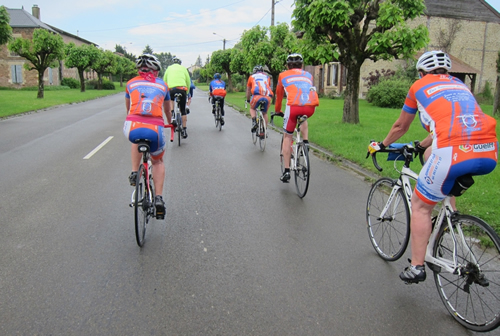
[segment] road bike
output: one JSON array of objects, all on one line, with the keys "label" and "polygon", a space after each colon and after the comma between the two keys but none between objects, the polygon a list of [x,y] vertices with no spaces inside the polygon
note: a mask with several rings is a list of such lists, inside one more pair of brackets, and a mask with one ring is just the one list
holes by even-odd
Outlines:
[{"label": "road bike", "polygon": [[[139,139],[134,143],[138,143],[138,150],[142,155],[142,162],[139,167],[136,177],[135,188],[131,197],[131,202],[129,206],[134,208],[135,231],[137,244],[141,247],[144,247],[146,228],[148,223],[151,218],[156,218],[156,208],[154,203],[155,191],[153,180],[152,167],[150,149],[150,141],[146,139]],[[165,125],[165,128],[171,128],[171,136],[170,141],[173,142],[174,134],[174,130],[173,125]]]},{"label": "road bike", "polygon": [[264,110],[264,106],[263,103],[258,103],[258,106],[256,106],[256,122],[257,126],[255,132],[252,132],[252,136],[253,144],[255,145],[257,141],[257,139],[259,140],[260,150],[264,151],[266,146],[267,130],[265,119],[264,119],[262,111]]},{"label": "road bike", "polygon": [[[473,182],[472,176],[468,174],[457,179],[450,195],[442,201],[437,213],[432,220],[433,227],[426,251],[425,261],[429,269],[433,271],[434,280],[440,297],[448,311],[460,324],[469,329],[480,332],[490,331],[500,326],[500,238],[490,226],[478,217],[462,214],[453,210],[450,200],[452,196],[460,196]],[[417,152],[412,144],[401,144],[393,148],[389,147],[378,152],[388,152],[394,161],[394,168],[400,175],[398,179],[383,177],[376,181],[372,186],[368,196],[366,211],[367,227],[370,240],[375,250],[382,259],[389,261],[398,260],[404,253],[408,245],[410,234],[411,202],[412,190],[411,181],[416,181],[419,175],[410,169],[410,164]],[[378,170],[382,171],[374,153],[372,157],[373,163]],[[397,166],[397,161],[405,161],[400,171]]]},{"label": "road bike", "polygon": [[[293,139],[291,148],[290,171],[294,173],[294,176],[297,194],[301,199],[305,196],[308,190],[310,174],[309,146],[305,144],[301,138],[300,130],[301,124],[307,120],[307,115],[297,116],[297,124],[293,135]],[[284,159],[282,149],[284,135],[283,133],[281,141],[280,152],[281,172],[284,173]],[[281,116],[275,113],[271,113],[271,125],[274,125],[273,120],[275,116]]]},{"label": "road bike", "polygon": [[215,127],[219,129],[220,132],[222,129],[222,122],[221,107],[221,103],[222,99],[217,97],[216,97],[214,98],[215,102],[215,111],[214,115],[215,123]]},{"label": "road bike", "polygon": [[182,94],[180,93],[175,93],[174,98],[174,111],[172,116],[172,120],[174,120],[176,124],[175,131],[177,134],[178,142],[178,146],[182,145],[181,144],[181,137],[183,128],[182,127],[182,116],[180,107]]}]

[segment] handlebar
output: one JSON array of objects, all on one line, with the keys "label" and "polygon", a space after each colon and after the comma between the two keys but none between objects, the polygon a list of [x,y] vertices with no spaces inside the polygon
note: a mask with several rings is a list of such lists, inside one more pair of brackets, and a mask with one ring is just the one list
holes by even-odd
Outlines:
[{"label": "handlebar", "polygon": [[285,117],[284,116],[283,114],[277,114],[277,112],[272,112],[270,116],[271,116],[270,124],[274,126],[274,124],[273,120],[275,116],[281,117]]},{"label": "handlebar", "polygon": [[173,142],[174,140],[174,126],[171,124],[165,124],[164,126],[165,128],[169,128],[171,129],[171,133],[170,142]]},{"label": "handlebar", "polygon": [[[399,148],[393,147],[387,147],[376,152],[372,154],[372,160],[374,165],[379,172],[384,170],[379,166],[377,161],[376,154],[380,152],[385,153],[393,153],[398,154],[403,156],[405,162],[404,163],[405,166],[409,166],[414,157],[419,156],[421,164],[424,165],[423,153],[422,153],[416,149],[419,143],[418,141],[415,141],[415,147],[411,144],[405,144]],[[368,151],[366,157],[367,159],[370,154]]]}]

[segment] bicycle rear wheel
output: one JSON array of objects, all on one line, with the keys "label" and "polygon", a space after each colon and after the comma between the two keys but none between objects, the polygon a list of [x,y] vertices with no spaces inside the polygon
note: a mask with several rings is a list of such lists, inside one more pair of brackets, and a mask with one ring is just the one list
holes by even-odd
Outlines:
[{"label": "bicycle rear wheel", "polygon": [[282,137],[280,147],[280,156],[281,172],[283,175],[284,171],[284,167],[285,169],[284,162],[284,158],[282,150],[283,146],[284,135],[282,135]]},{"label": "bicycle rear wheel", "polygon": [[[480,332],[490,331],[500,326],[500,239],[493,229],[486,223],[477,217],[466,215],[459,215],[453,218],[453,230],[457,238],[457,261],[461,266],[455,274],[440,271],[437,267],[433,266],[435,282],[440,296],[449,313],[461,324],[468,329]],[[453,249],[454,241],[451,237],[452,233],[447,225],[442,225],[433,248],[433,257],[453,260]],[[464,242],[460,239],[459,228],[463,233]]]},{"label": "bicycle rear wheel", "polygon": [[217,111],[217,113],[216,113],[218,117],[218,126],[220,132],[222,128],[222,121],[221,121],[222,119],[220,106],[218,106]]},{"label": "bicycle rear wheel", "polygon": [[179,111],[176,111],[176,116],[177,128],[176,128],[178,139],[178,146],[182,145],[181,144],[182,125],[182,117]]},{"label": "bicycle rear wheel", "polygon": [[259,139],[259,143],[261,151],[264,151],[266,146],[267,128],[266,130],[265,120],[264,120],[262,115],[259,116],[259,121],[257,130]]},{"label": "bicycle rear wheel", "polygon": [[136,184],[134,204],[135,228],[136,238],[137,244],[141,247],[145,246],[144,245],[146,229],[146,225],[149,219],[149,215],[148,214],[150,203],[148,198],[148,194],[146,180],[146,173],[144,165],[141,164],[138,170]]},{"label": "bicycle rear wheel", "polygon": [[309,183],[310,177],[310,164],[308,150],[307,146],[303,143],[299,143],[297,148],[296,169],[294,170],[295,174],[295,181],[297,193],[300,198],[303,198],[306,194],[308,190]]},{"label": "bicycle rear wheel", "polygon": [[[369,193],[367,201],[366,215],[368,232],[370,240],[374,248],[381,258],[388,261],[394,261],[400,258],[404,253],[408,245],[410,234],[410,209],[405,197],[402,189],[394,190],[395,181],[389,178],[381,178],[374,183]],[[387,210],[383,217],[380,216],[385,206],[387,205]],[[392,193],[394,193],[391,204],[387,204]]]},{"label": "bicycle rear wheel", "polygon": [[256,144],[258,136],[258,128],[259,130],[258,124],[258,120],[256,120],[257,124],[257,129],[251,133],[252,135],[252,140],[254,145]]}]

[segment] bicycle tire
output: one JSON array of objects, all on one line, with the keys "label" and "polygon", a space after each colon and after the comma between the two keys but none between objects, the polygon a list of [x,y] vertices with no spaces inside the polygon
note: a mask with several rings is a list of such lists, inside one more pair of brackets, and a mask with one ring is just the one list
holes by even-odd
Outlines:
[{"label": "bicycle tire", "polygon": [[259,133],[259,137],[258,135],[259,140],[260,150],[263,151],[265,150],[266,145],[267,131],[264,118],[263,117],[261,113],[260,112],[259,121],[257,130]]},{"label": "bicycle tire", "polygon": [[252,133],[251,131],[252,137],[252,141],[254,145],[256,145],[258,136],[257,137],[258,127],[258,114],[256,119],[257,127]]},{"label": "bicycle tire", "polygon": [[367,201],[366,215],[368,232],[370,240],[375,250],[381,258],[387,261],[394,261],[399,259],[404,253],[408,245],[410,234],[410,208],[402,189],[398,190],[387,211],[384,218],[380,218],[380,214],[387,203],[396,181],[389,178],[381,178],[373,184],[369,193]]},{"label": "bicycle tire", "polygon": [[144,247],[146,229],[146,225],[149,218],[148,214],[149,208],[149,204],[147,187],[146,182],[146,173],[144,165],[141,164],[138,170],[136,182],[136,186],[134,204],[135,230],[137,243],[140,247]]},{"label": "bicycle tire", "polygon": [[283,146],[284,136],[283,134],[282,137],[280,147],[280,156],[281,172],[283,175],[284,171],[284,167],[285,169],[284,163],[284,159],[282,150]]},{"label": "bicycle tire", "polygon": [[218,121],[218,126],[220,132],[222,129],[222,119],[220,105],[219,105],[217,109]]},{"label": "bicycle tire", "polygon": [[182,145],[181,144],[182,125],[182,117],[179,111],[177,109],[176,113],[176,117],[177,127],[176,131],[177,131],[178,142],[178,146]]},{"label": "bicycle tire", "polygon": [[306,145],[302,143],[298,143],[296,163],[294,171],[296,190],[299,197],[302,198],[307,194],[310,178],[310,168],[309,151]]},{"label": "bicycle tire", "polygon": [[[457,235],[457,258],[459,263],[463,265],[457,273],[440,272],[439,267],[432,267],[434,274],[434,278],[440,297],[450,314],[462,325],[471,330],[479,332],[488,332],[500,326],[500,239],[494,230],[485,222],[479,218],[468,215],[459,215],[453,218],[453,230]],[[433,247],[433,257],[453,260],[453,240],[449,237],[451,233],[448,225],[443,225],[440,229]],[[464,246],[457,232],[457,226],[462,229],[467,247]]]}]

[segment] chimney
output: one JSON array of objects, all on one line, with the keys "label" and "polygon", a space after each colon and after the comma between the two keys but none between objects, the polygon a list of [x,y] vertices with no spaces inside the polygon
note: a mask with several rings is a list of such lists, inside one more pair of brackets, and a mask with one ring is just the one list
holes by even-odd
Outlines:
[{"label": "chimney", "polygon": [[32,15],[35,17],[40,20],[41,19],[40,16],[40,7],[39,9],[38,5],[34,4],[32,8]]}]

